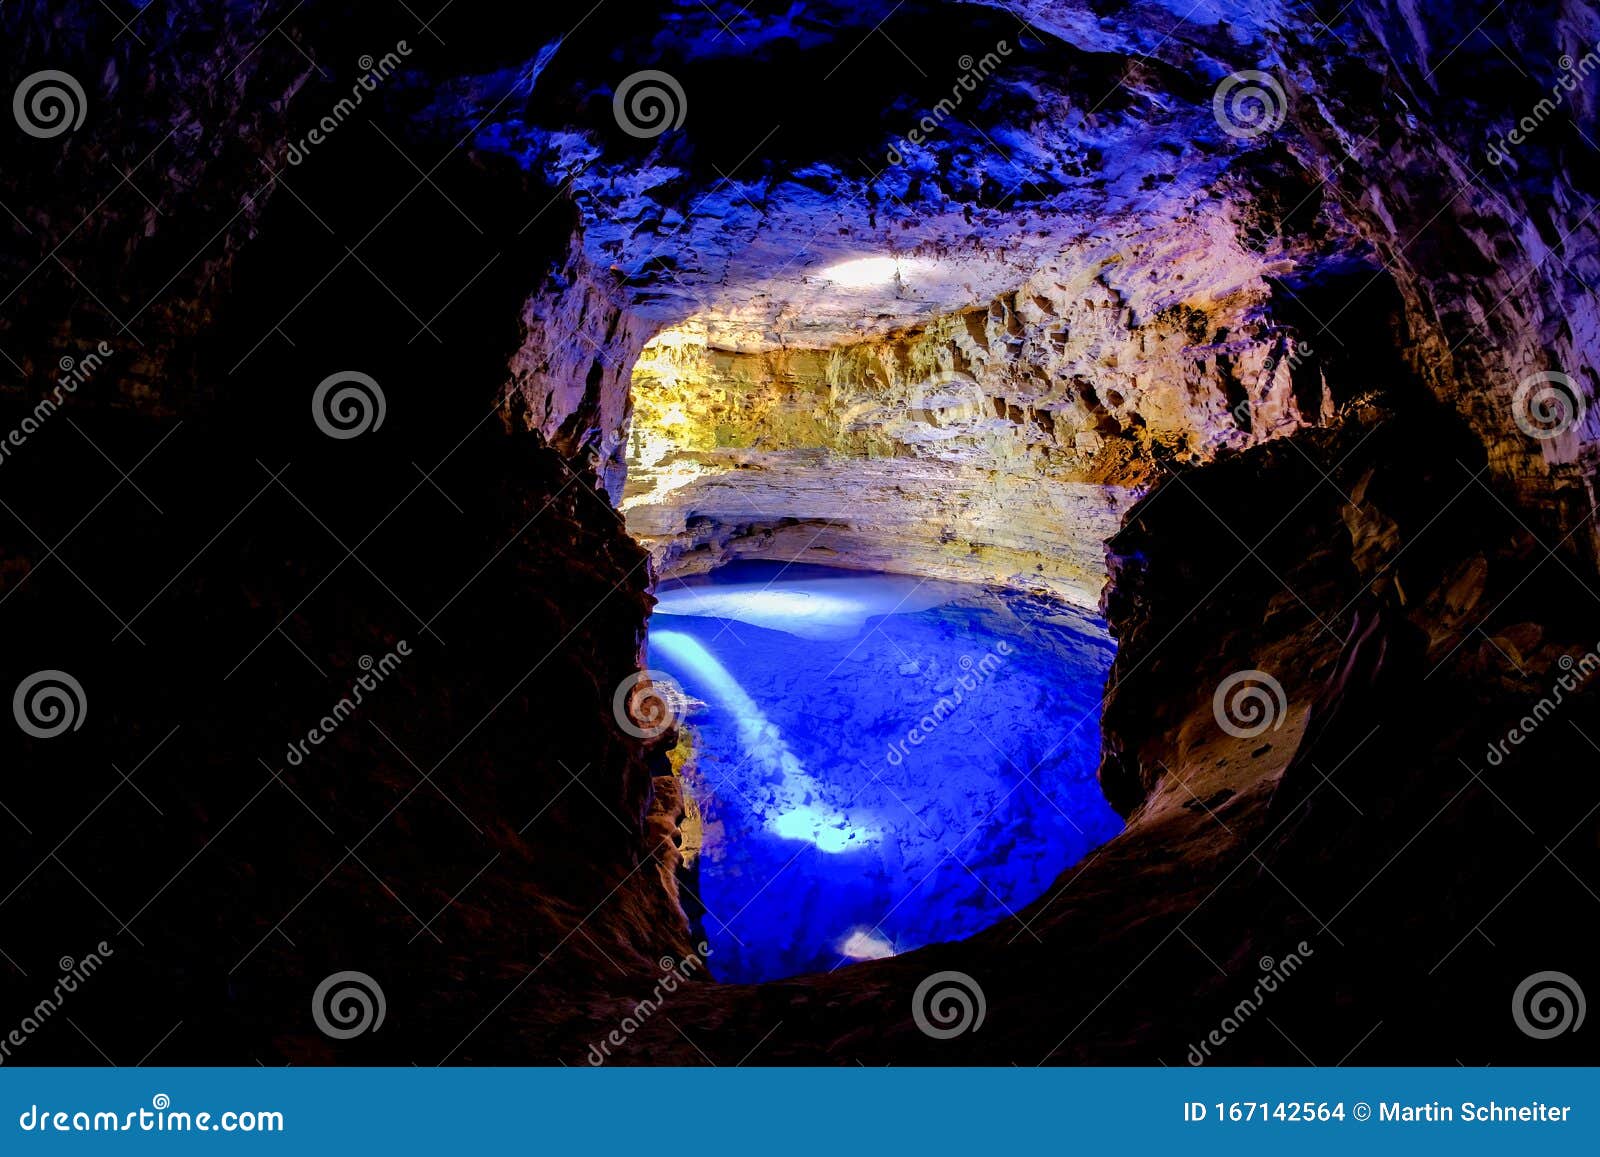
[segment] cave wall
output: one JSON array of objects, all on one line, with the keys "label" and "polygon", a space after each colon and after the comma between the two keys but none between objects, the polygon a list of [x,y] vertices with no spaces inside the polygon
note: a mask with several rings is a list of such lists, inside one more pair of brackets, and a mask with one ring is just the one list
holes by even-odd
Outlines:
[{"label": "cave wall", "polygon": [[[1593,560],[1600,551],[1593,522],[1600,421],[1593,404],[1597,383],[1592,354],[1600,333],[1594,287],[1600,274],[1593,214],[1594,93],[1581,76],[1600,41],[1600,16],[1584,2],[1545,3],[1530,10],[1361,0],[1330,13],[1259,4],[1218,26],[1189,21],[1178,5],[1131,2],[1096,20],[1062,0],[1031,0],[1022,6],[1032,20],[1074,44],[1136,51],[1216,77],[1240,68],[1282,70],[1281,127],[1272,133],[1338,201],[1400,288],[1408,336],[1402,347],[1416,374],[1467,421],[1490,450],[1490,469],[1567,552]],[[1518,426],[1518,386],[1542,370],[1565,373],[1583,398],[1585,418],[1558,438],[1532,439]],[[1366,291],[1359,284],[1341,299],[1329,300],[1305,335],[1314,344]],[[1521,144],[1508,143],[1508,135],[1529,117],[1537,122]]]},{"label": "cave wall", "polygon": [[[1592,361],[1600,336],[1595,287],[1600,273],[1594,203],[1594,93],[1571,69],[1600,47],[1600,14],[1582,2],[1540,5],[1536,17],[1502,10],[1473,15],[1446,7],[1404,3],[1359,3],[1355,9],[1366,32],[1394,98],[1389,117],[1354,109],[1354,101],[1316,101],[1315,129],[1332,161],[1334,140],[1371,142],[1354,150],[1355,164],[1329,168],[1353,214],[1397,274],[1417,344],[1407,352],[1434,392],[1464,416],[1488,448],[1490,470],[1534,516],[1553,544],[1593,565],[1600,552],[1594,477],[1600,462],[1600,417],[1594,404],[1600,382]],[[1530,439],[1519,420],[1530,417],[1517,387],[1541,370],[1564,373],[1573,380],[1584,404],[1585,418],[1560,436]],[[1506,136],[1555,92],[1568,112],[1538,127],[1523,146],[1507,145]]]},{"label": "cave wall", "polygon": [[[659,480],[642,461],[630,501],[664,571],[698,570],[743,553],[934,568],[937,573],[1037,585],[1082,601],[1092,597],[1094,543],[1146,484],[1155,457],[1137,445],[1119,472],[1059,461],[1078,452],[1033,429],[965,449],[993,502],[947,499],[958,439],[906,437],[892,427],[923,365],[962,369],[1027,428],[1084,377],[1103,406],[1113,391],[1126,411],[1089,424],[1067,409],[1072,434],[1126,431],[1133,413],[1156,427],[1159,451],[1182,454],[1241,444],[1224,413],[1208,412],[1190,364],[1212,346],[1218,396],[1243,400],[1280,325],[1331,374],[1322,395],[1336,403],[1409,375],[1465,417],[1490,449],[1489,470],[1567,553],[1594,558],[1595,384],[1586,356],[1596,334],[1584,119],[1592,110],[1584,85],[1563,96],[1574,117],[1553,119],[1524,146],[1499,150],[1521,110],[1549,94],[1533,76],[1584,56],[1595,44],[1592,15],[1583,5],[1552,5],[1535,32],[1503,12],[1465,14],[1403,5],[1357,5],[1325,19],[1274,5],[1252,6],[1222,26],[1193,21],[1177,5],[1114,4],[1090,18],[1075,4],[1025,5],[1032,26],[1078,66],[1123,52],[1140,65],[1109,70],[1093,116],[1064,137],[1035,120],[1025,138],[1046,179],[1009,189],[1016,210],[1003,237],[987,235],[985,193],[959,179],[963,142],[933,141],[908,184],[894,165],[858,195],[854,175],[813,164],[785,184],[782,166],[758,179],[705,181],[703,193],[679,196],[694,162],[660,147],[632,171],[550,144],[592,222],[588,248],[606,255],[654,323],[703,333],[709,349],[751,358],[735,370],[714,365],[689,372],[759,408],[762,390],[815,416],[819,430],[739,428],[740,417],[689,411],[728,439],[674,456]],[[817,214],[816,192],[831,192],[840,233],[860,247],[903,245],[957,271],[920,288],[912,273],[899,303],[860,297],[866,316],[923,315],[952,279],[980,288],[993,273],[972,257],[973,246],[1034,262],[998,300],[1008,328],[982,357],[956,343],[942,361],[914,353],[929,330],[936,348],[951,312],[863,341],[828,311],[857,298],[819,296],[820,240],[796,221]],[[1276,70],[1282,123],[1269,133],[1217,138],[1204,82],[1250,66]],[[850,485],[828,492],[818,473],[862,456],[838,411],[876,402],[885,409],[884,452],[920,465],[870,463]],[[1587,413],[1558,438],[1524,434],[1530,374],[1566,373]],[[1060,290],[1098,275],[1111,289],[1122,330],[1071,350],[1049,345],[1085,328]],[[878,371],[841,360],[799,398],[793,371],[761,358],[808,348],[841,348],[894,367]],[[1124,152],[1103,145],[1139,122],[1147,158],[1183,149],[1186,167],[1130,173]],[[1183,358],[1168,358],[1155,317],[1167,309],[1207,314]],[[746,266],[777,246],[793,230],[790,284],[773,283]],[[846,495],[868,511],[937,494],[904,520],[840,517]],[[1126,493],[1028,489],[1035,472],[1065,483],[1126,487]],[[1254,414],[1253,434],[1294,429],[1297,415]],[[662,265],[662,236],[679,239],[693,262]],[[607,374],[600,408],[620,414],[620,378]],[[1230,288],[1253,298],[1254,312],[1217,304]],[[1026,530],[1013,534],[990,517],[1004,506]],[[1477,95],[1480,76],[1503,82],[1492,102]],[[1076,240],[1041,251],[1041,233]],[[960,205],[968,223],[952,231],[947,214]],[[1398,335],[1372,344],[1374,326]],[[672,488],[654,500],[639,486]]]},{"label": "cave wall", "polygon": [[[625,288],[609,272],[596,270],[584,254],[581,232],[574,233],[565,253],[525,302],[521,315],[521,341],[511,358],[504,402],[511,424],[540,433],[549,445],[566,458],[579,460],[600,475],[613,502],[620,497],[625,470],[623,441],[632,407],[630,384],[632,369],[654,325],[628,309]],[[555,214],[557,221],[573,221],[570,211]]]},{"label": "cave wall", "polygon": [[1068,250],[1016,290],[988,303],[885,338],[826,349],[719,350],[696,319],[657,336],[635,367],[625,510],[631,531],[650,547],[661,577],[705,571],[734,557],[799,559],[1036,589],[1095,607],[1104,581],[1103,543],[1164,464],[1199,462],[1330,418],[1336,404],[1315,351],[1277,318],[1266,270],[1314,260],[1319,241],[1305,236],[1259,240],[1249,231],[1255,217],[1218,191],[1166,235],[1100,239]]},{"label": "cave wall", "polygon": [[[56,1017],[14,1063],[441,1063],[547,1055],[553,1023],[582,1019],[691,945],[676,883],[678,804],[664,754],[619,726],[615,692],[638,670],[648,605],[648,556],[623,533],[582,430],[535,430],[506,400],[530,302],[567,267],[574,222],[536,178],[417,115],[462,60],[416,37],[402,67],[297,162],[287,158],[350,89],[375,35],[416,36],[381,5],[344,13],[174,6],[128,35],[100,5],[6,5],[8,82],[48,65],[73,69],[91,96],[84,127],[54,140],[8,130],[0,200],[18,216],[4,219],[1,429],[14,434],[0,463],[0,590],[7,696],[35,671],[65,671],[82,690],[77,728],[48,739],[6,722],[0,935],[6,1007],[33,1009],[58,960],[105,941],[115,953],[70,1009],[93,1043]],[[342,1043],[318,1030],[311,997],[321,979],[348,969],[374,977],[391,1010],[381,1033]],[[437,30],[469,55],[477,17],[465,13]],[[339,402],[321,384],[351,372],[352,395]]]}]

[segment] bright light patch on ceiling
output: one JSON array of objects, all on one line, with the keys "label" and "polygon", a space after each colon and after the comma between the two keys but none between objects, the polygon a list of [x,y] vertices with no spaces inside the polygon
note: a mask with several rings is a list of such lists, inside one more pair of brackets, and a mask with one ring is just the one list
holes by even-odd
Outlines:
[{"label": "bright light patch on ceiling", "polygon": [[822,276],[837,285],[848,288],[858,288],[888,284],[900,274],[900,261],[891,257],[866,257],[840,263],[823,270]]}]

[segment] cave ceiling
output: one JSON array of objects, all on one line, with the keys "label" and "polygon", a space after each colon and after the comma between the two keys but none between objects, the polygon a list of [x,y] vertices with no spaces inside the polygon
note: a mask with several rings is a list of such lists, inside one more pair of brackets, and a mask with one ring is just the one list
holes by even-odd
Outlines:
[{"label": "cave ceiling", "polygon": [[[521,64],[521,86],[504,91],[515,62],[459,80],[433,107],[484,151],[504,153],[538,173],[578,208],[586,258],[612,274],[618,295],[657,329],[691,322],[720,348],[823,347],[880,336],[1007,294],[1043,271],[1063,285],[1099,278],[1147,313],[1260,289],[1263,275],[1292,282],[1361,249],[1303,173],[1315,235],[1274,235],[1244,249],[1234,239],[1253,210],[1231,173],[1299,173],[1299,165],[1265,130],[1289,113],[1286,91],[1265,89],[1265,105],[1218,113],[1217,85],[1239,69],[1278,69],[1272,4],[1210,20],[1186,1],[1119,6],[1103,17],[1084,4],[914,4],[877,1],[863,4],[670,4],[650,24],[606,27],[601,16],[549,41]],[[1136,287],[1117,269],[1143,260]],[[1344,51],[1336,32],[1327,30],[1325,51]]]}]

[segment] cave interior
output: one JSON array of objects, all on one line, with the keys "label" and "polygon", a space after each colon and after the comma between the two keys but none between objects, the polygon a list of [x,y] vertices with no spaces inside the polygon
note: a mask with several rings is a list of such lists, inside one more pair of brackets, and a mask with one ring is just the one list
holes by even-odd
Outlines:
[{"label": "cave interior", "polygon": [[[5,728],[0,992],[29,1009],[38,975],[103,943],[111,964],[25,1055],[54,1063],[678,1064],[1593,1063],[1591,1036],[1531,1037],[1503,1009],[1523,978],[1550,970],[1597,985],[1591,931],[1600,899],[1600,662],[1595,151],[1600,12],[1585,2],[1526,6],[1117,0],[689,2],[443,9],[430,19],[386,2],[167,4],[126,16],[92,0],[21,0],[0,11],[12,88],[46,68],[72,73],[88,112],[69,132],[7,130],[0,257],[0,618],[19,724],[32,673],[71,674],[71,728]],[[352,969],[382,984],[383,1031],[330,1037],[309,1010],[319,980]],[[926,979],[948,973],[982,994],[982,1031],[932,1033],[912,1009]],[[1263,1019],[1215,1029],[1287,957],[1298,965]],[[1524,115],[1578,69],[1557,117]]]}]

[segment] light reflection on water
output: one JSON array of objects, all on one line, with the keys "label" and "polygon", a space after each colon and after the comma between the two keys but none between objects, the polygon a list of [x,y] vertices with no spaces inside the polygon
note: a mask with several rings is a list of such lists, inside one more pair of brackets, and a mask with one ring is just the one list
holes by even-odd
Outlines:
[{"label": "light reflection on water", "polygon": [[698,758],[691,786],[707,820],[698,887],[714,973],[726,981],[753,981],[799,974],[971,934],[1040,897],[1063,870],[1122,828],[1098,790],[1099,699],[1113,650],[1098,621],[1056,605],[972,587],[817,568],[741,564],[687,587],[669,583],[651,624],[651,662],[704,704],[690,715]]}]

